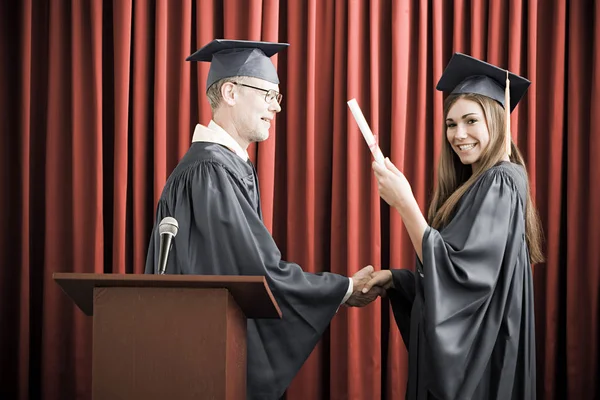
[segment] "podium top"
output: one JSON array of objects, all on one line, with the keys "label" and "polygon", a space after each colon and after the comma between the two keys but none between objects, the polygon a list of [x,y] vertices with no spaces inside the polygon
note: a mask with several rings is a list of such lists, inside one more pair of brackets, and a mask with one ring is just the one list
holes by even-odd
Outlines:
[{"label": "podium top", "polygon": [[95,287],[131,287],[172,288],[209,289],[223,288],[228,289],[238,305],[247,318],[281,318],[281,312],[264,277],[260,276],[201,275],[162,275],[140,274],[103,274],[81,273],[54,273],[53,278],[63,290],[87,316],[93,315],[93,292]]}]

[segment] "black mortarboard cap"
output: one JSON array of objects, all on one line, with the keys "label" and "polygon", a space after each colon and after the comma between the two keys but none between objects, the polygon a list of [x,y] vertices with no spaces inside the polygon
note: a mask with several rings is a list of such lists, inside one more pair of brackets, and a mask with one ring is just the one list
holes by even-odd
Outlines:
[{"label": "black mortarboard cap", "polygon": [[187,56],[186,61],[202,61],[211,62],[207,80],[206,89],[207,91],[212,84],[222,79],[235,76],[245,76],[259,78],[279,85],[279,81],[275,66],[269,58],[290,45],[287,43],[280,43],[238,40],[215,39],[188,57]]},{"label": "black mortarboard cap", "polygon": [[[497,67],[493,65],[461,53],[455,53],[449,62],[438,83],[435,89],[452,94],[480,94],[491,98],[497,101],[504,107],[505,100],[506,76],[506,70]],[[524,95],[530,85],[530,81],[524,78],[509,72],[510,109],[511,113]]]}]

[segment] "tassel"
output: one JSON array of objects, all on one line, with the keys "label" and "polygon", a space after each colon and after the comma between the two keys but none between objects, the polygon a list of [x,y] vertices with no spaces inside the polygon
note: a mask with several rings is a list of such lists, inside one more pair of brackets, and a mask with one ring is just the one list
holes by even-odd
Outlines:
[{"label": "tassel", "polygon": [[509,157],[511,156],[511,142],[510,121],[511,123],[510,116],[510,108],[511,110],[510,101],[510,88],[509,73],[507,69],[506,74],[505,100],[505,109],[506,121],[505,128],[506,126],[505,135],[505,143],[506,151]]}]

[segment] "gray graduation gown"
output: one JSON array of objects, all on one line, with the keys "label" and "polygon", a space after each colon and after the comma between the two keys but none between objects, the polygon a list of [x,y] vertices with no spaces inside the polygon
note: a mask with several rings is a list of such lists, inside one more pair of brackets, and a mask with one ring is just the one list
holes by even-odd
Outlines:
[{"label": "gray graduation gown", "polygon": [[282,320],[247,320],[247,399],[279,399],[315,346],[340,305],[348,288],[348,278],[331,273],[313,274],[304,272],[298,265],[281,260],[281,254],[262,220],[257,176],[254,167],[223,146],[213,143],[195,142],[167,180],[157,207],[156,220],[150,241],[145,269],[145,273],[155,273],[160,247],[158,225],[165,216],[175,217],[180,225],[169,256],[166,274],[226,275],[264,275],[283,314]]},{"label": "gray graduation gown", "polygon": [[487,171],[464,196],[451,221],[440,231],[428,227],[423,236],[423,263],[417,262],[415,274],[408,270],[393,270],[395,289],[388,290],[395,318],[409,352],[409,376],[406,398],[410,400],[435,399],[519,399],[534,400],[536,395],[533,283],[531,266],[525,236],[525,211],[527,188],[526,176],[522,167],[505,161]]}]

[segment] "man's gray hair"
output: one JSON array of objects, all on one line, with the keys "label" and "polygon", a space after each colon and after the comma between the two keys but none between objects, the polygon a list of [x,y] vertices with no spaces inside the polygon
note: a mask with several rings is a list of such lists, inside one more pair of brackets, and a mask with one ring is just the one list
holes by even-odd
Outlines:
[{"label": "man's gray hair", "polygon": [[221,89],[224,84],[228,82],[238,82],[242,83],[246,81],[246,77],[242,76],[235,76],[233,77],[224,78],[216,82],[210,86],[206,94],[211,107],[212,112],[214,113],[220,105],[223,98],[221,94]]}]

